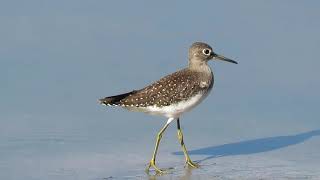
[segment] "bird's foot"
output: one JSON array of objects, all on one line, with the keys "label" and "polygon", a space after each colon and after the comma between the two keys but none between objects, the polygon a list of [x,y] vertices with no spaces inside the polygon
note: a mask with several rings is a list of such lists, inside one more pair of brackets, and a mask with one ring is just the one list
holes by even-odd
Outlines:
[{"label": "bird's foot", "polygon": [[194,162],[189,159],[186,161],[186,165],[188,165],[190,167],[194,168],[198,168],[201,166],[199,164]]},{"label": "bird's foot", "polygon": [[155,162],[156,161],[152,159],[147,166],[145,170],[146,173],[149,173],[151,167],[153,167],[156,172],[156,175],[161,175],[165,173],[166,173],[166,171],[161,169],[156,166]]}]

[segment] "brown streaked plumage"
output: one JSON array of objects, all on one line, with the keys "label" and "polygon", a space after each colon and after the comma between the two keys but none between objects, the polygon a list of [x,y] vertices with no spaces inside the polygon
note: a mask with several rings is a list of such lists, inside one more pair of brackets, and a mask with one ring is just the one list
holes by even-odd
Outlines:
[{"label": "brown streaked plumage", "polygon": [[132,111],[138,111],[156,115],[160,115],[168,118],[168,121],[158,134],[154,152],[152,157],[146,169],[147,173],[152,166],[157,174],[165,172],[156,166],[155,160],[162,134],[173,120],[177,120],[178,136],[181,146],[185,156],[187,165],[193,167],[198,167],[198,164],[191,161],[184,143],[182,131],[180,127],[180,117],[183,113],[191,110],[203,100],[209,93],[213,86],[214,78],[211,68],[207,64],[209,60],[213,59],[213,58],[238,64],[237,62],[215,53],[209,45],[201,42],[196,42],[189,48],[189,63],[188,67],[172,74],[166,76],[148,86],[139,90],[135,90],[127,93],[114,96],[107,97],[100,99],[100,103],[109,106],[121,106]]},{"label": "brown streaked plumage", "polygon": [[204,93],[213,86],[213,74],[211,73],[194,71],[187,68],[180,71],[174,73],[163,78],[140,90],[134,91],[116,96],[107,97],[99,100],[101,103],[109,106],[138,107],[156,106],[158,107],[167,106],[187,100],[191,97],[199,93]]}]

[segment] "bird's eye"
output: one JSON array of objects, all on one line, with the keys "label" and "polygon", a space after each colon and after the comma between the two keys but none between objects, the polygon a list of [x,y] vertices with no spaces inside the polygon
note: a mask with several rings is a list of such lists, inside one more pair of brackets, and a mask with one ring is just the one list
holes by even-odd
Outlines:
[{"label": "bird's eye", "polygon": [[203,54],[208,55],[210,55],[211,51],[210,49],[203,49]]}]

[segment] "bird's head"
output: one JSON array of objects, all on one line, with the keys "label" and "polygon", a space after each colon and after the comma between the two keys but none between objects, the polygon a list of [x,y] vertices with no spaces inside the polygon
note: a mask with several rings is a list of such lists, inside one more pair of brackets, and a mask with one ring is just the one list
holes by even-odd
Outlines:
[{"label": "bird's head", "polygon": [[196,42],[192,44],[192,45],[189,49],[189,61],[199,62],[201,63],[205,62],[205,63],[213,59],[217,60],[221,60],[237,64],[237,62],[235,61],[218,54],[217,54],[213,51],[212,47],[205,43],[201,42]]}]

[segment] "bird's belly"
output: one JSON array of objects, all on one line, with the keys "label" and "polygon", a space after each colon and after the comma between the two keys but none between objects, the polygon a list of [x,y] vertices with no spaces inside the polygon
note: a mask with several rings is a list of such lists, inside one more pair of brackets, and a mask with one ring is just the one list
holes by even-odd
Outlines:
[{"label": "bird's belly", "polygon": [[167,106],[159,107],[155,106],[147,107],[145,112],[149,114],[164,116],[168,118],[179,118],[182,113],[187,112],[194,108],[197,105],[206,97],[208,93],[200,93],[187,100],[183,101]]}]

